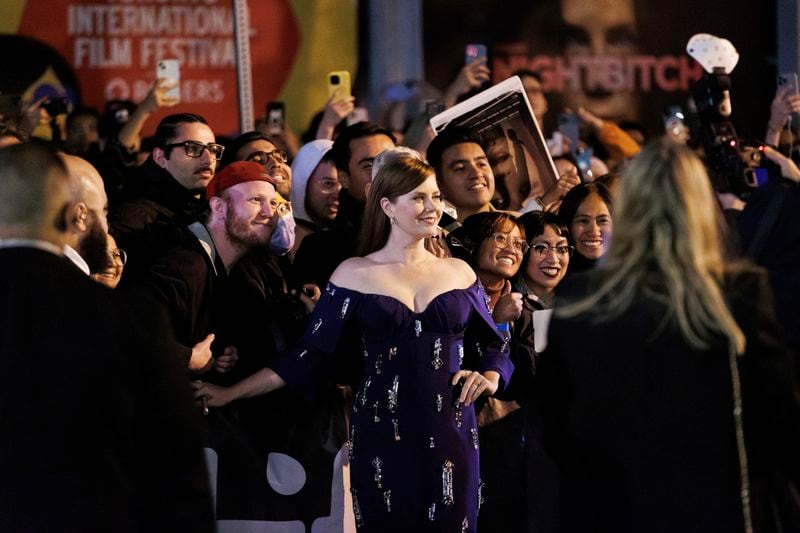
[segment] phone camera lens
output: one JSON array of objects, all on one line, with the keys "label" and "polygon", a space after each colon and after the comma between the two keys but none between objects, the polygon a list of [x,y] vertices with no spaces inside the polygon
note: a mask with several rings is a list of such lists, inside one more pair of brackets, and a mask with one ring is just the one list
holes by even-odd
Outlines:
[{"label": "phone camera lens", "polygon": [[330,77],[330,82],[333,84],[338,84],[340,83],[340,79],[338,75],[334,75]]}]

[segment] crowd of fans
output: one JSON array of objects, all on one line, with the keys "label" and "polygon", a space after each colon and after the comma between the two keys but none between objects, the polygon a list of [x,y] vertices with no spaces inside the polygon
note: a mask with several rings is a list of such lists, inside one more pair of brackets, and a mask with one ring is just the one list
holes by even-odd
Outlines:
[{"label": "crowd of fans", "polygon": [[[203,479],[201,447],[214,449],[219,459],[218,488],[215,505],[216,519],[286,520],[292,513],[307,523],[331,513],[336,490],[336,469],[347,455],[348,415],[359,374],[359,338],[345,338],[338,350],[344,355],[318,394],[309,400],[286,388],[265,395],[275,374],[263,373],[300,341],[331,275],[344,260],[365,254],[363,222],[374,177],[397,158],[427,161],[433,169],[443,202],[437,235],[424,241],[430,254],[464,259],[480,279],[492,318],[507,340],[515,372],[498,392],[477,401],[483,504],[475,527],[482,531],[667,531],[635,521],[652,509],[647,496],[621,498],[627,489],[613,471],[596,470],[565,436],[592,438],[591,407],[581,395],[594,367],[564,382],[563,359],[548,372],[544,311],[558,308],[561,282],[583,287],[588,274],[603,269],[611,246],[629,246],[613,253],[607,264],[638,279],[636,287],[612,276],[569,302],[605,308],[644,286],[663,301],[673,294],[662,285],[694,284],[671,275],[720,277],[722,272],[685,267],[717,252],[729,264],[746,257],[768,270],[778,325],[775,337],[796,359],[784,368],[790,390],[800,347],[800,255],[798,150],[789,120],[800,108],[800,94],[776,93],[763,143],[742,143],[741,158],[751,167],[771,160],[775,169],[766,183],[742,196],[720,191],[699,208],[724,222],[718,241],[705,248],[670,239],[702,222],[685,203],[696,200],[653,187],[637,196],[625,188],[629,179],[645,190],[647,179],[710,181],[684,140],[650,131],[651,143],[586,109],[578,109],[583,145],[594,149],[590,169],[580,169],[567,145],[555,162],[560,178],[548,191],[534,183],[528,198],[509,197],[507,164],[467,128],[449,127],[439,134],[394,131],[374,122],[346,123],[355,101],[331,99],[298,144],[294,133],[269,131],[264,124],[233,139],[220,139],[201,114],[178,113],[162,119],[152,137],[140,136],[151,113],[172,105],[165,80],[159,80],[142,103],[109,102],[104,112],[78,107],[68,114],[62,143],[39,141],[29,133],[49,119],[39,102],[27,106],[20,122],[5,124],[0,138],[0,267],[5,273],[4,337],[16,326],[18,341],[2,341],[3,365],[17,369],[3,379],[1,467],[21,489],[10,499],[4,482],[0,523],[12,530],[27,530],[26,523],[88,531],[169,529],[213,530],[209,481]],[[22,389],[21,373],[46,376],[55,403],[74,402],[68,410],[118,409],[128,426],[117,436],[101,414],[76,423],[58,436],[77,450],[85,439],[105,442],[80,452],[82,466],[125,450],[112,488],[97,489],[113,465],[103,464],[80,472],[59,454],[52,466],[30,467],[53,450],[24,450],[34,417],[51,418],[49,403]],[[627,346],[625,335],[654,337],[673,320],[687,330],[692,350],[694,335],[725,336],[731,328],[716,327],[698,301],[688,314],[664,312],[648,323],[650,308],[619,316],[615,326],[567,315],[557,323],[558,348],[577,339],[585,355],[593,355],[590,339],[611,334],[606,345]],[[288,506],[251,511],[264,503],[265,481],[247,471],[266,471],[267,451],[296,457],[315,489]],[[479,62],[466,66],[442,98],[448,106],[487,83],[488,67]],[[622,416],[641,424],[628,437],[656,438],[626,403],[642,398],[605,394],[604,420]],[[534,114],[540,121],[549,109],[536,72],[520,71]],[[49,242],[48,252],[66,256],[78,270],[42,257],[11,257],[20,242]],[[598,373],[598,383],[626,388],[626,367],[613,349],[597,349],[618,374]],[[788,484],[800,479],[798,451],[781,449],[777,475]],[[667,501],[669,490],[655,488],[664,468],[641,456],[642,485]],[[708,525],[697,513],[713,515],[730,502],[718,497],[705,507],[675,508],[675,514]],[[603,516],[603,510],[585,501],[592,490],[615,517],[606,528],[573,515]],[[797,422],[797,398],[790,393],[763,407],[789,413],[782,421]],[[81,504],[48,513],[50,489],[68,492]],[[752,446],[754,451],[770,451],[771,439],[796,437],[800,427],[781,427]],[[586,428],[548,421],[574,404],[588,410],[573,414]],[[721,424],[715,442],[734,443],[738,435],[731,406],[729,423]],[[702,456],[691,456],[684,465],[673,456],[661,458],[674,469],[701,468]],[[643,230],[648,219],[685,214],[685,221]],[[99,342],[110,342],[108,360],[84,373],[94,362]],[[638,273],[626,259],[667,273],[663,279]],[[738,470],[702,487],[723,492]],[[745,419],[745,430],[774,430],[766,421]],[[570,492],[574,468],[586,474],[579,492]],[[625,191],[624,224],[617,217],[617,190]],[[677,357],[668,374],[693,371]],[[74,272],[115,290],[98,292]],[[67,388],[58,371],[92,398]],[[763,468],[764,455],[750,457],[753,468]],[[247,444],[231,443],[231,426]],[[342,509],[341,524],[358,520]],[[243,448],[252,452],[252,462],[237,456]],[[690,471],[682,474],[687,485],[697,482]],[[64,306],[63,313],[43,313],[52,306]],[[617,518],[631,509],[631,523]],[[647,254],[663,246],[667,255]],[[681,256],[677,267],[666,256]],[[771,383],[745,386],[747,392]],[[666,390],[637,391],[666,395]],[[687,523],[684,531],[702,531]]]}]

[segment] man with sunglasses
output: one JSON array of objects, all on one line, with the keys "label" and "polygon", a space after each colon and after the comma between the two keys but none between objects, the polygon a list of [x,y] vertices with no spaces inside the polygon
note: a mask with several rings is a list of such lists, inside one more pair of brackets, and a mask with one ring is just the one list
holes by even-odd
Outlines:
[{"label": "man with sunglasses", "polygon": [[147,238],[155,226],[171,223],[188,224],[197,219],[207,207],[204,195],[205,188],[214,175],[218,161],[224,153],[224,147],[215,142],[215,135],[205,119],[199,115],[187,113],[168,115],[159,123],[154,138],[155,147],[150,157],[128,178],[123,187],[120,203],[112,207],[109,219],[112,234],[122,249],[128,250],[130,263],[123,278],[123,284],[129,272],[133,273],[142,258]]}]

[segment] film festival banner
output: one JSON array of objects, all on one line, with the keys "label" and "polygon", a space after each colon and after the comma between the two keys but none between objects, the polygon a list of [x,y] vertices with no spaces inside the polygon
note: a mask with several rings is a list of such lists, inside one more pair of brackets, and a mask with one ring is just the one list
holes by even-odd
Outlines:
[{"label": "film festival banner", "polygon": [[[0,78],[1,92],[21,94],[26,102],[45,95],[67,95],[74,105],[92,106],[102,112],[105,102],[114,99],[141,101],[155,82],[157,61],[176,58],[180,63],[181,104],[153,115],[144,130],[151,134],[160,117],[173,112],[193,112],[203,114],[217,134],[230,135],[238,132],[237,50],[234,38],[234,0],[5,0],[0,7],[0,31],[7,57],[0,59],[4,72],[15,72],[14,80]],[[288,122],[296,129],[304,128],[312,114],[323,107],[327,98],[325,74],[332,70],[356,70],[356,6],[309,0],[248,0],[249,26],[242,31],[249,36],[253,105],[256,118],[262,116],[267,102],[281,99],[286,105]]]},{"label": "film festival banner", "polygon": [[512,202],[521,203],[528,197],[535,198],[552,188],[558,179],[558,174],[541,130],[532,111],[529,101],[519,77],[514,76],[484,91],[431,118],[430,123],[435,133],[439,134],[446,128],[454,126],[467,127],[481,138],[490,160],[499,161],[493,169],[496,175],[502,175],[502,179],[496,179],[496,186],[504,186]]}]

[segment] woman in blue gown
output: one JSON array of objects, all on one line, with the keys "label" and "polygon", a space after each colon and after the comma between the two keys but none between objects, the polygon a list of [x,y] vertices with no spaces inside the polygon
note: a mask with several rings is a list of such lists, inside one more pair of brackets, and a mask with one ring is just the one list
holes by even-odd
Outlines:
[{"label": "woman in blue gown", "polygon": [[[351,465],[351,487],[355,519],[359,531],[474,531],[481,498],[478,456],[478,435],[473,403],[480,395],[492,395],[508,381],[512,370],[504,337],[497,332],[487,308],[484,291],[470,266],[458,259],[438,257],[426,250],[425,239],[438,237],[442,200],[432,168],[411,157],[389,161],[378,173],[369,190],[363,225],[360,257],[345,260],[333,274],[318,303],[301,346],[277,359],[273,365],[226,389],[207,384],[198,385],[196,397],[205,397],[210,406],[223,405],[234,399],[262,394],[288,384],[310,396],[338,368],[358,368],[360,374],[350,418],[348,443]],[[359,349],[342,353],[336,349],[343,339],[357,337]]]}]

